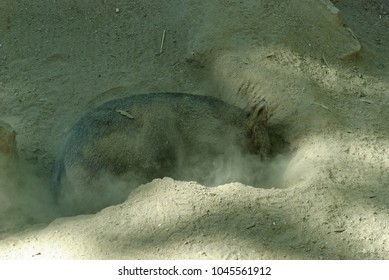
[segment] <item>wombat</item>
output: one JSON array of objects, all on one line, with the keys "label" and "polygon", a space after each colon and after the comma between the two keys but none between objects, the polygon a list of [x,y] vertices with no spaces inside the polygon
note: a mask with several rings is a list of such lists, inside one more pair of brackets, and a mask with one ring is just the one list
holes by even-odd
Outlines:
[{"label": "wombat", "polygon": [[98,211],[106,206],[119,203],[125,200],[132,189],[153,179],[167,176],[179,180],[196,180],[201,183],[206,174],[212,172],[215,158],[234,152],[258,154],[258,158],[264,157],[269,153],[270,145],[266,127],[267,121],[267,104],[263,99],[247,111],[213,97],[179,93],[152,93],[150,94],[140,94],[110,101],[92,110],[82,117],[71,129],[60,149],[53,171],[53,184],[55,200],[69,213],[89,213]]}]

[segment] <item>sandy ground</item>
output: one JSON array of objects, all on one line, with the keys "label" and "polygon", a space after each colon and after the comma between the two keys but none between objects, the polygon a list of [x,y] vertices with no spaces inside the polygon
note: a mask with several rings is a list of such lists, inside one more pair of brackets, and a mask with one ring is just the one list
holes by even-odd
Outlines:
[{"label": "sandy ground", "polygon": [[[10,124],[17,133],[19,161],[13,163],[2,155],[0,177],[0,259],[50,259],[59,258],[82,259],[389,259],[389,3],[384,0],[340,0],[331,2],[323,0],[203,1],[118,0],[114,1],[4,0],[0,2],[0,119]],[[215,96],[235,105],[251,104],[260,96],[265,96],[270,106],[269,127],[273,134],[273,158],[266,164],[263,184],[250,186],[237,182],[210,188],[197,183],[176,181],[170,178],[157,179],[136,189],[123,204],[109,207],[96,214],[61,218],[51,200],[48,188],[53,161],[66,132],[85,111],[108,100],[133,93],[174,91]],[[161,40],[164,29],[166,34],[161,54]]]}]

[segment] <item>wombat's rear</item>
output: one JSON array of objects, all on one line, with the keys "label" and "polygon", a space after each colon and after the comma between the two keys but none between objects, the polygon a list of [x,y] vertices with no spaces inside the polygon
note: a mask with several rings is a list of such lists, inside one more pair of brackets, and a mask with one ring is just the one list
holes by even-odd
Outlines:
[{"label": "wombat's rear", "polygon": [[180,93],[137,94],[126,98],[110,101],[92,110],[79,120],[70,131],[61,147],[53,172],[53,188],[58,203],[69,213],[94,212],[106,206],[124,201],[132,189],[155,178],[167,176],[182,180],[195,180],[205,183],[202,179],[215,168],[215,158],[221,157],[234,151],[245,153],[253,152],[263,156],[267,154],[270,147],[266,129],[267,115],[266,105],[262,100],[247,113],[243,110],[212,97],[192,95]]}]

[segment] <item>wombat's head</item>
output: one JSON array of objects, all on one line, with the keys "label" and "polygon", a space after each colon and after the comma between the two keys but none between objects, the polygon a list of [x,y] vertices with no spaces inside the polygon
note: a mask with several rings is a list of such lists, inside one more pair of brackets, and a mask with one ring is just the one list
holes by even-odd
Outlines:
[{"label": "wombat's head", "polygon": [[268,107],[266,101],[262,98],[247,112],[245,126],[245,130],[246,136],[249,141],[250,148],[254,152],[260,154],[262,158],[267,157],[270,152],[270,142],[268,133],[267,129],[268,111]]}]

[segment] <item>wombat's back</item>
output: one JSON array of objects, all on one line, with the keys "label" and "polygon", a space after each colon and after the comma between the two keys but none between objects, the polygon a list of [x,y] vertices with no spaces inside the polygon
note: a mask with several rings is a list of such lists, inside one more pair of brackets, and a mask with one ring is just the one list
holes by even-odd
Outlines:
[{"label": "wombat's back", "polygon": [[[249,149],[251,140],[247,138],[249,134],[244,130],[251,129],[246,125],[248,116],[244,110],[226,103],[216,98],[180,93],[160,93],[156,94],[141,94],[110,101],[92,110],[85,115],[72,127],[61,148],[54,166],[53,177],[54,191],[59,201],[63,200],[79,208],[83,205],[93,205],[93,211],[107,205],[120,202],[125,199],[132,188],[128,185],[136,186],[156,178],[168,176],[178,179],[201,181],[201,176],[192,179],[190,173],[182,171],[204,164],[209,170],[213,158],[228,152],[236,147],[243,150]],[[109,186],[111,177],[124,178],[125,184],[117,189],[113,189]]]}]

